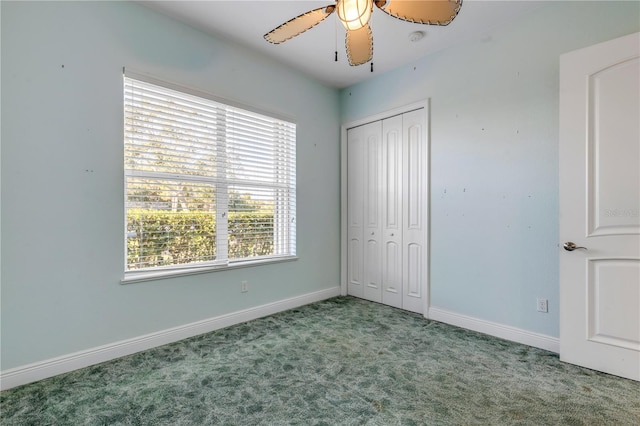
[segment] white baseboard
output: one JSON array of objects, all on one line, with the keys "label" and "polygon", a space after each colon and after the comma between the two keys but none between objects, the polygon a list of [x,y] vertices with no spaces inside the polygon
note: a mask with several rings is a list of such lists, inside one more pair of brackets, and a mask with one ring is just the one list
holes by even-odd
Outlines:
[{"label": "white baseboard", "polygon": [[341,291],[340,286],[307,294],[204,320],[141,336],[86,350],[15,368],[0,372],[0,390],[8,389],[107,361],[146,350],[233,325],[245,322],[301,306],[339,296]]},{"label": "white baseboard", "polygon": [[559,339],[550,336],[532,332],[514,327],[488,321],[456,313],[439,308],[431,307],[428,312],[428,318],[437,321],[482,333],[507,340],[538,348],[544,349],[552,352],[559,353],[560,346]]}]

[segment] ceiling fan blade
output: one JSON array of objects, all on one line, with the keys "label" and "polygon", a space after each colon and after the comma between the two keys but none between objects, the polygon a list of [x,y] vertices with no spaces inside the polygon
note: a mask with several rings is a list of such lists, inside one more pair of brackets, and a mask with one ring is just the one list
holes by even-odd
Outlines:
[{"label": "ceiling fan blade", "polygon": [[290,20],[264,35],[264,38],[268,41],[275,44],[279,44],[292,38],[302,33],[315,26],[328,17],[335,9],[335,5],[330,5],[321,8],[315,9],[300,15]]},{"label": "ceiling fan blade", "polygon": [[396,18],[415,23],[435,25],[447,25],[456,17],[462,5],[462,0],[378,0],[374,2],[382,11]]},{"label": "ceiling fan blade", "polygon": [[373,43],[372,32],[368,23],[365,26],[357,30],[347,30],[345,45],[348,58],[350,65],[355,66],[363,64],[371,60],[373,55]]}]

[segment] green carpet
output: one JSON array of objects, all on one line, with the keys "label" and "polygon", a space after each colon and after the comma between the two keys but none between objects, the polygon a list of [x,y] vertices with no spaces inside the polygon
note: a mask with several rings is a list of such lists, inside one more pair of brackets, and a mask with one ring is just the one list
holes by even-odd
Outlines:
[{"label": "green carpet", "polygon": [[557,425],[640,425],[640,383],[561,363],[556,354],[424,319],[418,315],[348,297],[340,297],[317,303],[10,390],[0,393],[0,424],[5,425],[353,425]]}]

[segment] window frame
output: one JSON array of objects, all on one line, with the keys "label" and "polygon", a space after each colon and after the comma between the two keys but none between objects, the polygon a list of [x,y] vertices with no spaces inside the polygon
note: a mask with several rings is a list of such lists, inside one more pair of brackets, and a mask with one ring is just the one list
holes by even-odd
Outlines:
[{"label": "window frame", "polygon": [[[126,100],[125,93],[126,79],[131,79],[213,102],[226,107],[239,109],[249,113],[258,114],[272,119],[286,122],[295,126],[293,145],[293,171],[292,181],[293,202],[285,213],[292,216],[292,226],[278,226],[281,209],[277,209],[278,199],[274,198],[273,224],[274,254],[270,255],[233,259],[228,259],[228,248],[229,238],[227,225],[222,236],[218,229],[218,224],[222,222],[226,223],[229,215],[229,197],[228,188],[242,181],[226,176],[221,179],[219,175],[214,178],[194,176],[186,174],[126,170],[126,156],[123,162],[123,188],[124,266],[124,276],[121,280],[122,284],[197,274],[285,262],[297,260],[296,250],[297,246],[297,214],[295,200],[297,196],[297,173],[296,169],[297,133],[297,124],[295,120],[285,115],[263,110],[213,95],[209,93],[158,79],[145,74],[123,69],[123,94],[122,105],[123,109],[122,136],[124,151],[126,142]],[[127,245],[127,199],[128,195],[127,180],[131,177],[188,182],[203,181],[214,185],[217,203],[216,214],[216,256],[224,253],[224,259],[182,264],[150,267],[130,270],[127,265],[128,250]],[[279,239],[288,239],[289,249],[287,254],[276,254],[277,250],[275,242]],[[227,138],[226,135],[221,146],[216,146],[215,149],[226,149]],[[276,191],[281,190],[277,185],[263,185]],[[216,162],[221,163],[216,156]],[[218,251],[222,247],[222,252]]]}]

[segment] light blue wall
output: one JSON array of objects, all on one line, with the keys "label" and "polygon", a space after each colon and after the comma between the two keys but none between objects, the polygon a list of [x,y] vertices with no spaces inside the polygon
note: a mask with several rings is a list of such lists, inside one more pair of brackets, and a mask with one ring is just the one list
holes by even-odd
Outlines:
[{"label": "light blue wall", "polygon": [[[339,285],[339,93],[274,62],[214,38],[133,3],[113,2],[1,2],[2,95],[1,164],[2,241],[1,302],[2,370],[79,351]],[[189,86],[261,109],[292,117],[297,123],[298,214],[297,239],[299,261],[121,286],[124,257],[123,205],[122,66],[182,85]],[[249,281],[250,293],[240,294],[240,280]]]},{"label": "light blue wall", "polygon": [[[431,306],[551,336],[559,336],[558,231],[558,142],[559,56],[563,53],[640,30],[640,2],[577,2],[569,1],[550,4],[519,20],[479,37],[345,90],[341,92],[342,120],[348,122],[427,98],[431,98]],[[549,298],[549,314],[536,313],[536,297]]]},{"label": "light blue wall", "polygon": [[[431,199],[432,306],[553,336],[558,336],[557,227],[558,57],[561,53],[640,30],[639,3],[565,2],[541,9],[522,20],[364,83],[338,93],[273,62],[187,27],[136,4],[117,2],[1,3],[1,114],[1,370],[7,369],[338,285],[339,279],[339,124],[431,97],[432,102]],[[298,261],[288,263],[127,285],[119,284],[123,270],[122,66],[269,111],[294,117],[298,126]],[[550,314],[535,313],[535,297],[550,298]],[[240,294],[239,281],[249,280],[250,293]]]}]

